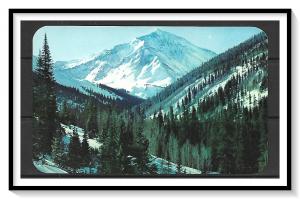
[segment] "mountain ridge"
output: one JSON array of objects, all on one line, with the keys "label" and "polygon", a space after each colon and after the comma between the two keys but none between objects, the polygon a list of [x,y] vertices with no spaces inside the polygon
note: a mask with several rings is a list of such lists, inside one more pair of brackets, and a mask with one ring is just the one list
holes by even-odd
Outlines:
[{"label": "mountain ridge", "polygon": [[57,82],[65,86],[72,86],[80,89],[82,85],[98,92],[102,92],[94,88],[101,83],[116,89],[125,89],[131,94],[138,97],[145,98],[152,97],[164,87],[175,81],[188,72],[216,55],[215,53],[207,49],[201,48],[191,43],[187,40],[171,33],[159,29],[151,33],[138,37],[130,42],[116,45],[113,48],[104,50],[90,57],[78,60],[73,60],[68,62],[62,61],[55,62],[54,73]]},{"label": "mountain ridge", "polygon": [[[265,68],[257,64],[260,62],[264,63],[267,56],[266,45],[267,38],[264,33],[260,33],[218,55],[206,62],[200,67],[195,68],[154,96],[145,101],[143,105],[147,115],[150,116],[160,110],[164,112],[168,112],[170,106],[175,108],[183,102],[190,92],[195,99],[194,100],[190,100],[189,105],[191,109],[194,106],[198,106],[198,103],[202,102],[204,98],[218,94],[220,88],[224,89],[227,83],[232,80],[242,82],[239,78],[246,78],[249,73],[254,73],[253,71],[256,71],[254,76],[255,81],[264,82],[267,75],[266,76]],[[248,107],[253,105],[249,105],[249,98],[256,99],[258,102],[268,95],[268,91],[255,90],[259,88],[249,88],[251,86],[245,86],[249,83],[243,83],[244,85],[244,89],[248,89],[248,96],[244,96],[244,99],[240,98],[239,100],[244,102],[244,106]],[[253,50],[259,52],[259,54],[252,54]],[[183,110],[175,110],[180,114]]]}]

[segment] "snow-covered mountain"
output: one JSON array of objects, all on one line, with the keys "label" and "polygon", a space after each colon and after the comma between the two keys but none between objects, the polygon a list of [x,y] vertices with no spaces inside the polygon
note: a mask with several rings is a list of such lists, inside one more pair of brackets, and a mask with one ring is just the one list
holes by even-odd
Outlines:
[{"label": "snow-covered mountain", "polygon": [[63,85],[80,89],[87,88],[102,94],[117,98],[114,94],[108,93],[96,85],[100,84],[104,84],[113,88],[122,89],[126,89],[131,94],[139,97],[146,98],[153,96],[163,88],[172,83],[202,63],[210,59],[217,54],[209,50],[198,47],[183,38],[162,30],[158,29],[156,31],[144,36],[139,37],[128,43],[118,45],[109,50],[105,50],[88,58],[68,62],[60,61],[55,63],[54,75],[57,82]]},{"label": "snow-covered mountain", "polygon": [[[233,90],[231,84],[237,84],[235,94],[231,99],[234,103],[249,109],[259,105],[260,101],[268,96],[268,90],[266,87],[267,72],[266,68],[267,64],[267,58],[268,52],[266,47],[267,45],[267,37],[262,33],[215,57],[206,63],[201,67],[196,68],[185,75],[177,81],[173,83],[155,96],[144,103],[147,116],[152,116],[160,110],[166,114],[169,110],[170,106],[174,107],[175,113],[179,114],[183,113],[183,109],[178,109],[178,104],[181,105],[183,101],[188,101],[186,105],[191,111],[192,107],[197,108],[200,102],[207,101],[220,94],[221,91],[228,90]],[[227,109],[226,103],[223,107],[217,107],[221,109]]]}]

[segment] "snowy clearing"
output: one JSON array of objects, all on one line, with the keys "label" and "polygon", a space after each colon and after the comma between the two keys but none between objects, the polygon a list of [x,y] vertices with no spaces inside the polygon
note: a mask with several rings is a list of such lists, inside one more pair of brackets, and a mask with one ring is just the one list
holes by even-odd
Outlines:
[{"label": "snowy clearing", "polygon": [[[70,142],[70,140],[73,135],[73,134],[74,129],[77,133],[81,143],[83,140],[84,133],[84,129],[81,128],[77,126],[71,125],[66,125],[61,123],[61,127],[63,128],[65,132],[65,136],[63,137],[63,141],[65,145],[68,145]],[[98,142],[96,139],[87,138],[89,139],[87,140],[90,148],[97,150],[101,149],[100,148],[103,144]]]},{"label": "snowy clearing", "polygon": [[37,170],[43,173],[47,173],[60,174],[67,174],[69,173],[61,169],[57,166],[56,167],[54,163],[49,161],[50,160],[45,161],[39,160],[41,161],[33,161],[33,163]]},{"label": "snowy clearing", "polygon": [[[160,174],[177,174],[177,169],[178,165],[172,162],[167,163],[169,162],[167,160],[160,158],[157,157],[153,155],[151,155],[151,157],[149,160],[151,161],[150,165],[155,165],[157,169],[157,173]],[[203,173],[199,170],[193,168],[187,167],[182,165],[180,171],[180,173],[187,174],[200,174]]]}]

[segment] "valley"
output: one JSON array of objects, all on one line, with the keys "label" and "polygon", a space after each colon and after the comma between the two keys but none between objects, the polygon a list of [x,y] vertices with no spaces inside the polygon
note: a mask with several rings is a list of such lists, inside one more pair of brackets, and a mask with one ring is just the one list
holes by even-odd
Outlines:
[{"label": "valley", "polygon": [[[47,65],[42,54],[33,58],[34,86],[34,113],[35,117],[33,139],[33,155],[34,165],[42,172],[72,174],[109,175],[219,175],[254,174],[261,172],[268,166],[267,117],[268,81],[268,37],[262,32],[220,54],[199,47],[180,37],[162,30],[158,29],[152,33],[139,37],[128,43],[121,44],[85,59],[53,62],[53,72],[45,71]],[[44,108],[47,100],[52,112]],[[50,81],[45,81],[50,74]]]}]

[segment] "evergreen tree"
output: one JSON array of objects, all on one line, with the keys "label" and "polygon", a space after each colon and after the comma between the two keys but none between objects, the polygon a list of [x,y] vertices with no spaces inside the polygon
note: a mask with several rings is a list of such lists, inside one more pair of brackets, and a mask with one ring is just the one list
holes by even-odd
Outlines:
[{"label": "evergreen tree", "polygon": [[225,133],[223,135],[223,140],[224,140],[223,144],[223,148],[222,153],[223,153],[221,169],[223,173],[228,174],[235,173],[235,162],[234,139],[234,129],[232,123],[227,120],[227,121],[224,122],[224,129]]},{"label": "evergreen tree", "polygon": [[177,162],[177,166],[176,170],[177,174],[181,174],[182,173],[181,169],[182,171],[182,167],[181,163],[182,165],[181,154],[181,150],[179,147],[178,153]]},{"label": "evergreen tree", "polygon": [[173,108],[174,107],[170,106],[169,111],[170,119],[172,125],[175,119]]},{"label": "evergreen tree", "polygon": [[82,166],[90,166],[91,158],[90,150],[88,142],[87,134],[88,133],[84,132],[83,141],[82,139],[81,148],[81,158]]},{"label": "evergreen tree", "polygon": [[66,100],[64,100],[62,106],[60,113],[60,118],[61,122],[67,125],[68,125],[72,122],[70,121],[71,119],[71,114]]},{"label": "evergreen tree", "polygon": [[42,50],[39,54],[37,62],[37,67],[36,71],[37,77],[34,81],[33,92],[34,114],[36,121],[35,123],[36,125],[35,131],[33,136],[33,140],[34,144],[33,153],[35,157],[39,154],[50,154],[52,150],[51,151],[52,140],[58,129],[56,97],[54,85],[55,85],[55,81],[53,73],[53,64],[49,47],[47,37],[45,34]]},{"label": "evergreen tree", "polygon": [[91,100],[90,100],[87,106],[87,118],[86,129],[88,133],[90,138],[92,138],[96,137],[97,131],[98,133],[97,118],[97,107],[95,103]]},{"label": "evergreen tree", "polygon": [[199,134],[200,128],[197,116],[197,113],[195,107],[192,107],[191,120],[188,122],[190,122],[189,135],[190,133],[189,137],[191,141],[192,144],[200,143],[201,142],[200,140],[200,136]]},{"label": "evergreen tree", "polygon": [[122,155],[123,153],[121,151],[122,147],[120,143],[120,132],[117,127],[117,116],[115,112],[110,109],[108,113],[108,117],[107,117],[105,133],[106,137],[104,138],[103,143],[101,155],[101,165],[102,163],[101,169],[102,173],[109,174],[107,175],[116,174],[120,174],[122,171],[121,164],[122,166]]},{"label": "evergreen tree", "polygon": [[260,111],[258,120],[259,124],[260,133],[259,142],[259,150],[260,154],[258,159],[259,169],[258,167],[259,172],[261,172],[267,167],[268,161],[268,148],[267,129],[267,120],[266,122],[267,114],[267,100],[265,99],[263,99],[260,105],[260,107],[261,111]]},{"label": "evergreen tree", "polygon": [[73,169],[72,172],[76,172],[76,168],[77,170],[80,166],[81,160],[81,144],[76,130],[74,127],[73,132],[73,136],[71,138],[70,145],[69,143],[68,161],[68,166],[72,168]]},{"label": "evergreen tree", "polygon": [[52,157],[55,163],[57,163],[59,165],[63,165],[65,164],[65,160],[64,145],[62,141],[62,136],[60,135],[58,135],[54,137],[52,145]]}]

